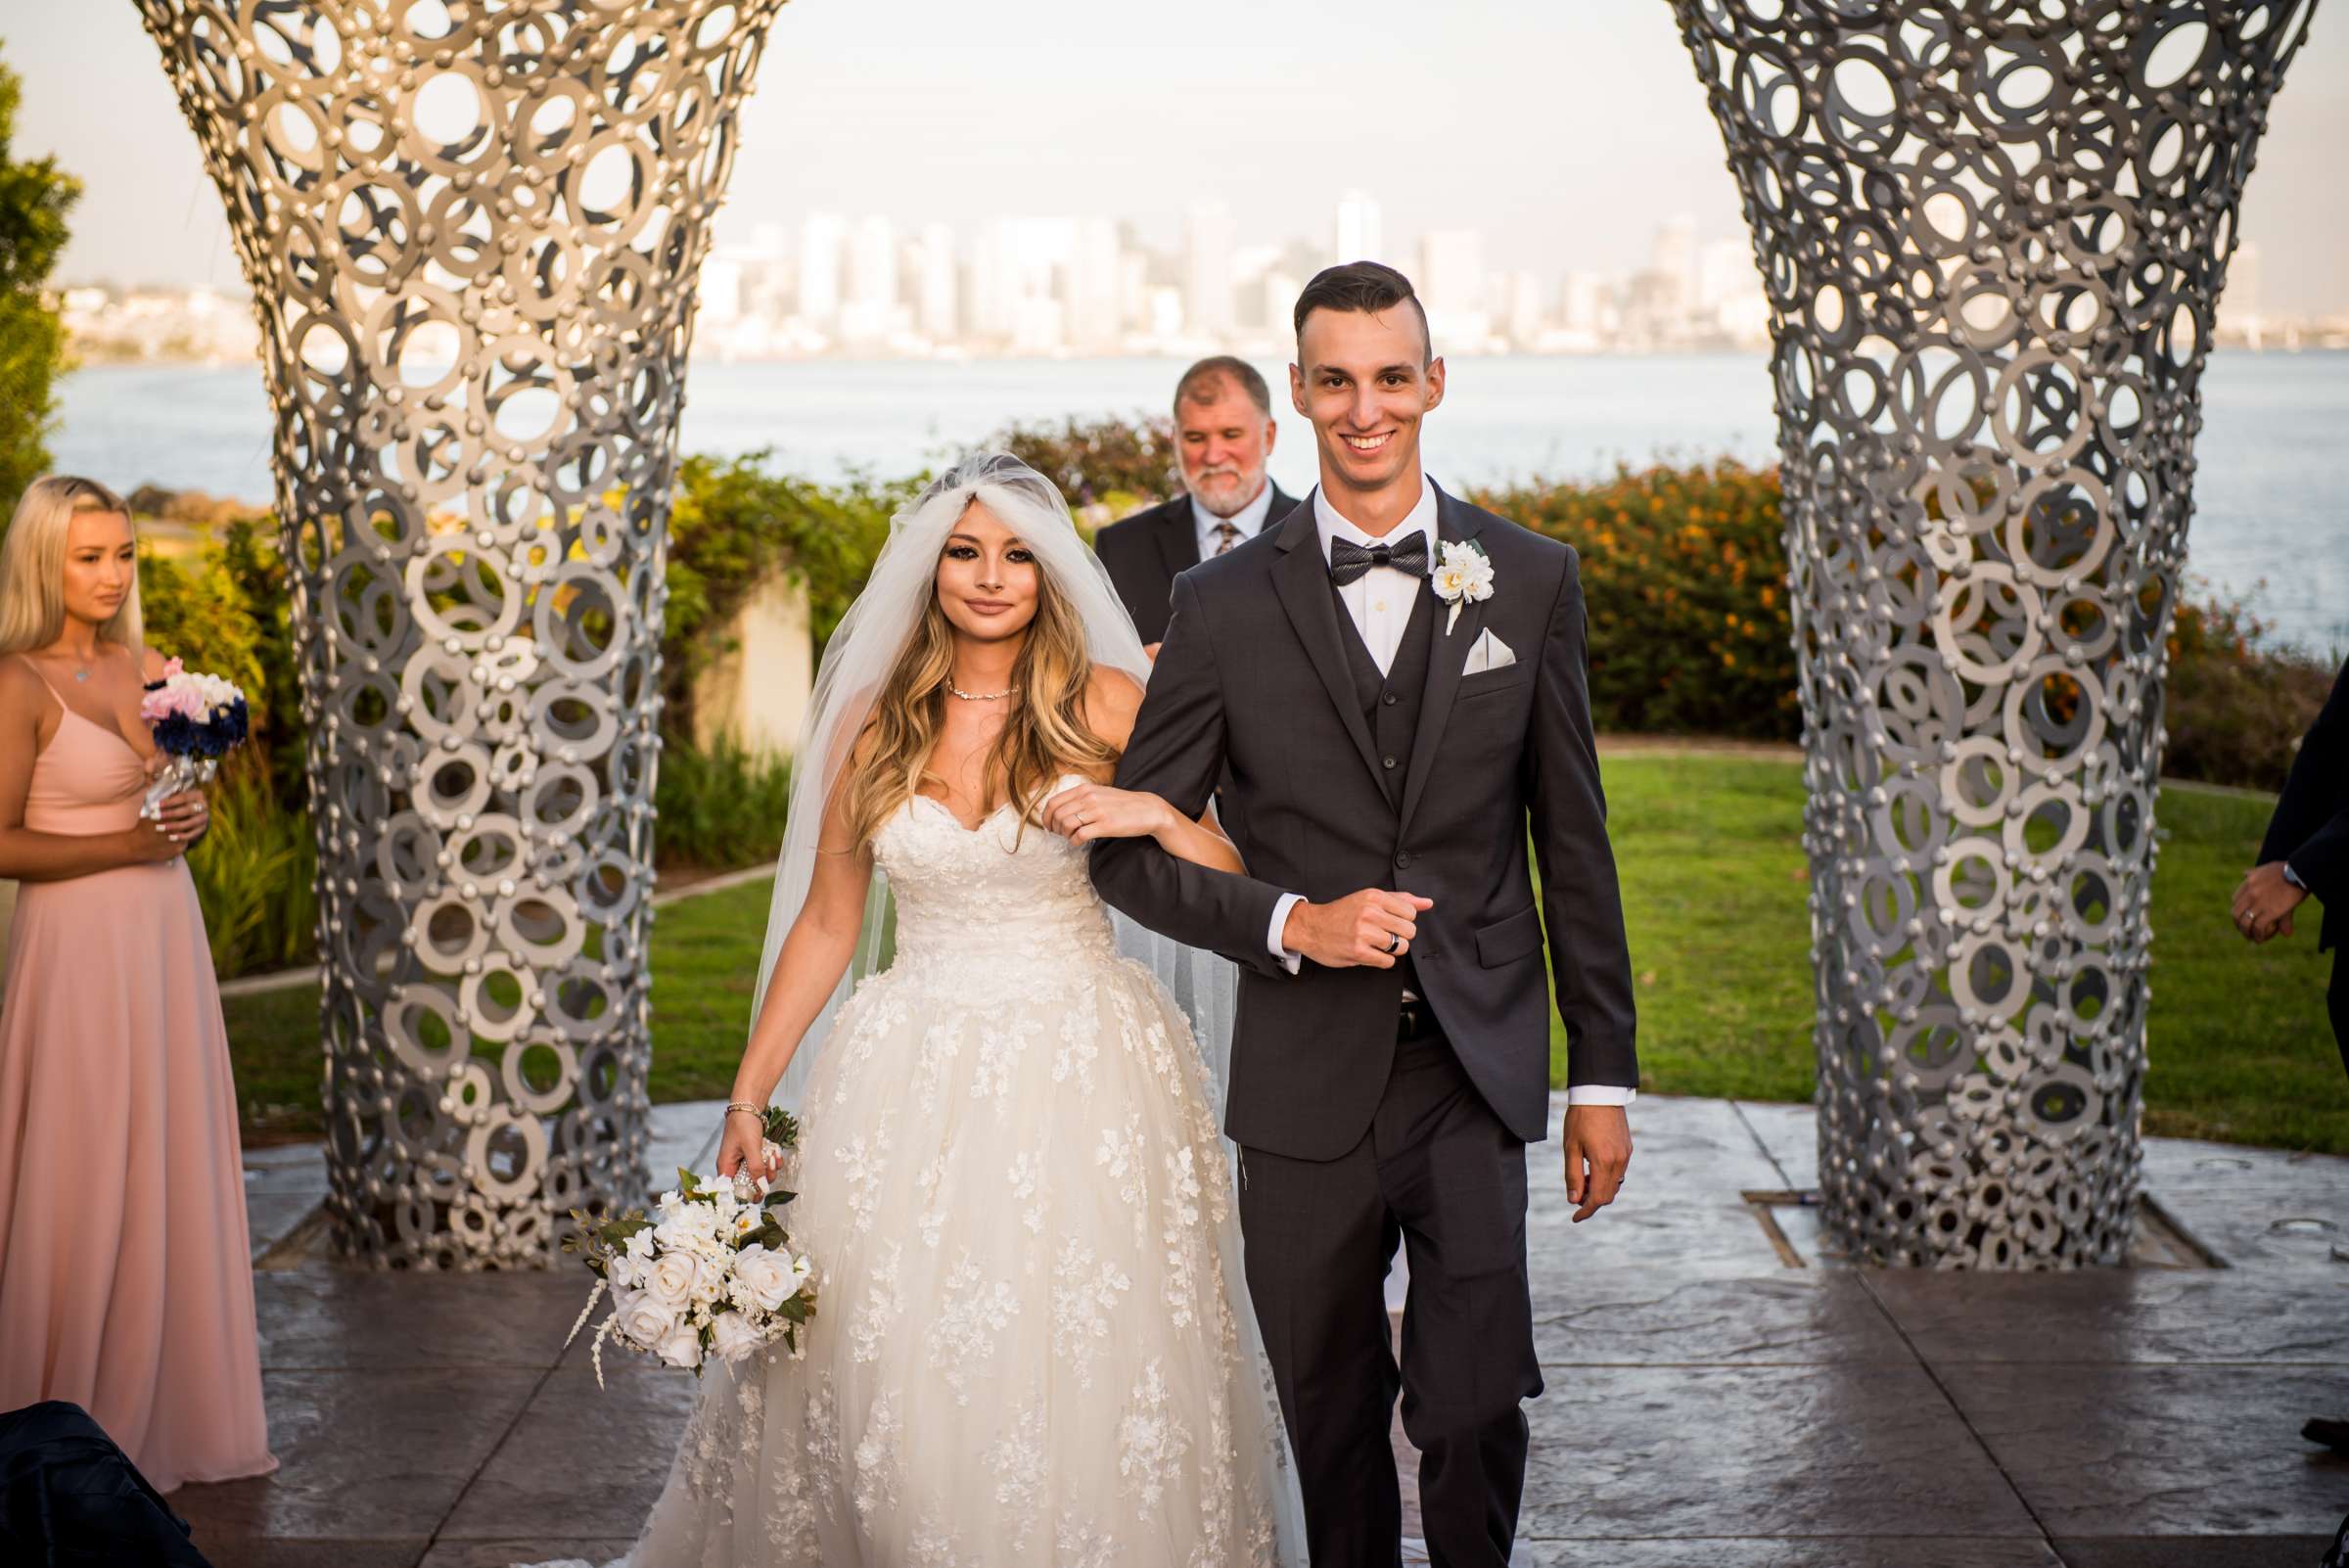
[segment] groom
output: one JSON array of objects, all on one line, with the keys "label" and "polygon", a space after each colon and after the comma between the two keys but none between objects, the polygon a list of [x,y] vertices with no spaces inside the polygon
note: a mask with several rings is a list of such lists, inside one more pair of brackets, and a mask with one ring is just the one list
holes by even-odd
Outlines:
[{"label": "groom", "polygon": [[[1298,300],[1291,400],[1315,431],[1321,484],[1312,499],[1248,543],[1176,578],[1171,623],[1116,782],[1197,814],[1226,766],[1247,875],[1221,874],[1169,856],[1147,838],[1097,842],[1091,869],[1103,898],[1146,926],[1243,964],[1225,1130],[1239,1145],[1247,1273],[1297,1456],[1314,1568],[1392,1568],[1399,1558],[1400,1498],[1387,1431],[1399,1386],[1405,1431],[1421,1453],[1421,1507],[1433,1561],[1464,1567],[1506,1562],[1522,1494],[1528,1428],[1519,1403],[1543,1391],[1532,1341],[1526,1252],[1526,1144],[1545,1136],[1549,1078],[1543,941],[1569,1043],[1565,1173],[1578,1222],[1614,1200],[1632,1150],[1625,1108],[1637,1080],[1629,965],[1586,689],[1584,610],[1574,552],[1435,489],[1420,468],[1418,427],[1445,392],[1419,302],[1400,272],[1366,261],[1324,270]],[[1391,1352],[1382,1282],[1399,1238],[1410,1264],[1400,1374]],[[1542,879],[1539,902],[1528,870],[1529,836]]]}]

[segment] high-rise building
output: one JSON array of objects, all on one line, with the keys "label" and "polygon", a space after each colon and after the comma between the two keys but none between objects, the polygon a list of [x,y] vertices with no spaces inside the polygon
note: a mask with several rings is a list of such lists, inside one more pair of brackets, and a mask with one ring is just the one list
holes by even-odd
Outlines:
[{"label": "high-rise building", "polygon": [[898,303],[899,255],[894,226],[887,217],[867,216],[856,222],[851,237],[848,296],[841,312],[841,335],[847,341],[862,345],[880,344],[899,332],[901,325]]},{"label": "high-rise building", "polygon": [[1650,268],[1657,278],[1650,286],[1654,293],[1654,306],[1660,316],[1673,316],[1689,310],[1697,303],[1698,290],[1694,216],[1681,213],[1659,225],[1654,241]]},{"label": "high-rise building", "polygon": [[1538,344],[1548,323],[1540,278],[1530,270],[1520,270],[1505,275],[1500,281],[1498,291],[1502,302],[1500,320],[1501,329],[1515,348],[1530,349]]},{"label": "high-rise building", "polygon": [[1720,240],[1705,244],[1698,253],[1698,272],[1694,303],[1698,310],[1710,316],[1726,302],[1755,287],[1757,278],[1751,246],[1745,240]]},{"label": "high-rise building", "polygon": [[1614,289],[1608,280],[1597,274],[1580,271],[1567,274],[1561,288],[1557,346],[1569,351],[1588,351],[1597,348],[1614,330],[1612,295]]},{"label": "high-rise building", "polygon": [[842,305],[843,269],[848,234],[847,221],[834,213],[810,212],[803,222],[800,241],[798,314],[810,328],[827,329],[837,321]]},{"label": "high-rise building", "polygon": [[1139,334],[1150,332],[1152,322],[1150,257],[1141,251],[1123,245],[1120,252],[1119,283],[1121,325],[1128,332]]},{"label": "high-rise building", "polygon": [[1341,197],[1336,213],[1334,261],[1341,264],[1360,260],[1386,261],[1380,205],[1360,191],[1348,191]]},{"label": "high-rise building", "polygon": [[1429,317],[1429,326],[1438,353],[1480,349],[1491,331],[1485,292],[1487,282],[1483,256],[1483,235],[1475,230],[1434,230],[1422,236],[1420,270],[1413,284]]},{"label": "high-rise building", "polygon": [[1262,305],[1265,331],[1270,336],[1285,340],[1292,334],[1294,307],[1305,284],[1302,279],[1277,264],[1265,273],[1261,284]]},{"label": "high-rise building", "polygon": [[942,222],[931,222],[921,230],[916,290],[916,321],[919,332],[936,345],[949,344],[958,337],[959,325],[955,238],[951,227]]},{"label": "high-rise building", "polygon": [[1186,220],[1186,260],[1184,298],[1188,331],[1196,338],[1215,340],[1229,337],[1234,327],[1234,299],[1231,263],[1237,228],[1228,210],[1220,203],[1194,206]]},{"label": "high-rise building", "polygon": [[722,252],[712,254],[704,262],[696,283],[698,323],[706,327],[723,327],[739,319],[743,312],[744,289],[744,264],[742,260]]},{"label": "high-rise building", "polygon": [[1106,352],[1117,348],[1122,335],[1121,250],[1116,224],[1108,218],[1086,218],[1074,221],[1067,266],[1067,330],[1069,346],[1081,353]]},{"label": "high-rise building", "polygon": [[869,215],[857,222],[852,238],[849,300],[856,305],[883,310],[896,302],[898,283],[898,255],[894,227],[887,217]]}]

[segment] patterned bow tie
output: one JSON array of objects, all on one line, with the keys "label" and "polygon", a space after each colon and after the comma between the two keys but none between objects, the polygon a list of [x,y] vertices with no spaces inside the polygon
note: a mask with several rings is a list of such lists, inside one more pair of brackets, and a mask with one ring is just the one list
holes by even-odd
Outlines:
[{"label": "patterned bow tie", "polygon": [[1430,557],[1425,531],[1415,531],[1408,540],[1398,546],[1379,544],[1366,548],[1341,538],[1331,538],[1329,572],[1333,583],[1342,587],[1359,579],[1374,568],[1385,567],[1422,577],[1429,573]]}]

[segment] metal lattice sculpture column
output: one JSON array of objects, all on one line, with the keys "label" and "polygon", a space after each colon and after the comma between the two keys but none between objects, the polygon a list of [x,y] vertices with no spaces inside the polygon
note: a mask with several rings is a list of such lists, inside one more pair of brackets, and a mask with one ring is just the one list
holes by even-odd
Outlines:
[{"label": "metal lattice sculpture column", "polygon": [[2139,1183],[2154,809],[2169,632],[2188,523],[2201,368],[2259,131],[2314,4],[1799,0],[1674,0],[1727,148],[1772,307],[1785,524],[1806,739],[1822,1194],[1829,1228],[1875,1262],[2007,1268],[2117,1264],[2128,1251]]},{"label": "metal lattice sculpture column", "polygon": [[471,1268],[546,1263],[558,1214],[642,1191],[649,1052],[646,958],[665,544],[695,279],[734,156],[734,124],[778,0],[138,0],[218,188],[255,302],[276,424],[277,504],[295,598],[320,901],[330,1206],[341,1250],[382,1266]]}]

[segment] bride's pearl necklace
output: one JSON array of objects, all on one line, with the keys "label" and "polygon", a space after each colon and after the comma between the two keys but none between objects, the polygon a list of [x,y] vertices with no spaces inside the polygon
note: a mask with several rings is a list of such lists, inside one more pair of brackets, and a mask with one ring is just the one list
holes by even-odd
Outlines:
[{"label": "bride's pearl necklace", "polygon": [[999,701],[1014,695],[1014,690],[1010,689],[992,694],[967,692],[958,687],[949,676],[945,681],[945,687],[951,696],[967,702],[987,702]]}]

